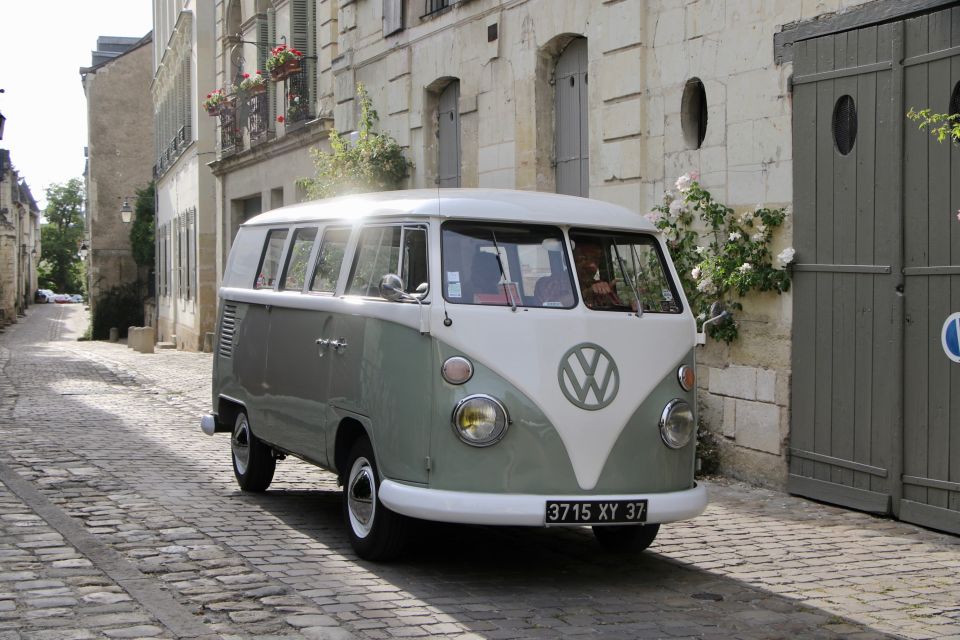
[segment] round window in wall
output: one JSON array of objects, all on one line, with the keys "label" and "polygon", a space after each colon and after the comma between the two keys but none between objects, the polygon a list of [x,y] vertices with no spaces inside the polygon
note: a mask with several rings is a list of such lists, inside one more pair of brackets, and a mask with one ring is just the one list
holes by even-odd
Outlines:
[{"label": "round window in wall", "polygon": [[960,80],[955,85],[951,96],[949,108],[949,114],[953,116],[960,116]]},{"label": "round window in wall", "polygon": [[697,78],[693,78],[687,81],[682,95],[681,108],[681,122],[684,139],[688,149],[699,149],[702,145],[705,138],[707,127],[707,100],[704,86],[701,80]]},{"label": "round window in wall", "polygon": [[854,146],[857,134],[857,116],[855,103],[851,95],[843,95],[837,100],[833,113],[833,134],[836,147],[840,154],[845,155],[849,154]]}]

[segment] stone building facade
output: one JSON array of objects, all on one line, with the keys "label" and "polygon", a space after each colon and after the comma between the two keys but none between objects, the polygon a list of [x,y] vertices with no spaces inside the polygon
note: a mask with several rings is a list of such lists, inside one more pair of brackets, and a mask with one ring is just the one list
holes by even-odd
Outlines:
[{"label": "stone building facade", "polygon": [[154,160],[157,200],[156,223],[156,275],[157,339],[187,350],[203,349],[205,336],[212,331],[216,309],[216,282],[215,183],[207,164],[214,159],[215,125],[201,107],[204,97],[214,82],[214,61],[216,53],[213,3],[206,1],[154,0],[154,68],[152,89],[156,154]]},{"label": "stone building facade", "polygon": [[[298,178],[313,175],[310,148],[324,146],[333,120],[333,84],[332,61],[337,51],[337,0],[221,0],[216,3],[218,44],[216,62],[216,83],[208,87],[208,91],[219,88],[231,96],[231,107],[215,118],[219,128],[217,160],[210,165],[217,179],[217,274],[221,273],[239,224],[258,213],[302,200],[303,193],[296,183]],[[244,76],[259,73],[268,77],[265,62],[272,48],[283,42],[304,52],[302,71],[280,82],[267,82],[265,92],[258,94],[242,93],[237,86]]]},{"label": "stone building facade", "polygon": [[0,149],[0,329],[17,320],[18,315],[22,315],[29,304],[33,303],[33,297],[38,287],[37,268],[41,249],[40,232],[40,210],[26,182],[22,180],[11,162],[11,153],[5,149]]},{"label": "stone building facade", "polygon": [[151,134],[153,114],[150,92],[152,57],[151,38],[150,34],[142,38],[100,37],[92,58],[93,65],[80,71],[87,102],[88,137],[87,151],[85,241],[89,250],[86,260],[90,304],[94,307],[103,293],[115,287],[140,281],[145,291],[150,269],[138,267],[133,259],[129,237],[130,225],[123,222],[120,213],[125,202],[133,207],[137,190],[149,187],[154,154]]},{"label": "stone building facade", "polygon": [[[889,265],[854,264],[821,248],[846,239],[848,230],[826,231],[825,223],[847,219],[831,209],[821,225],[816,202],[843,201],[851,191],[867,193],[882,186],[843,182],[874,157],[866,141],[853,156],[836,140],[841,129],[853,145],[856,112],[836,113],[842,92],[855,92],[865,118],[877,109],[870,86],[903,88],[907,56],[914,70],[946,60],[947,70],[929,67],[949,80],[949,63],[960,47],[960,4],[955,0],[768,0],[222,0],[215,3],[217,43],[209,60],[217,72],[203,90],[222,88],[228,93],[242,74],[260,70],[268,48],[285,41],[308,54],[304,77],[272,84],[265,95],[237,97],[236,107],[207,120],[216,124],[216,270],[219,275],[237,225],[252,214],[300,199],[295,178],[312,174],[307,148],[323,144],[329,127],[350,132],[357,126],[356,85],[365,84],[381,117],[380,128],[398,140],[414,163],[409,187],[499,187],[567,193],[614,202],[644,214],[661,201],[679,176],[694,170],[715,198],[740,212],[762,205],[794,211],[774,240],[773,252],[797,244],[796,278],[837,278],[838,291],[846,291],[845,274],[883,275],[897,272]],[[880,512],[897,511],[900,488],[884,489],[883,501],[873,498],[876,482],[901,483],[897,463],[872,462],[870,456],[892,454],[902,436],[872,439],[873,453],[838,453],[862,435],[842,435],[842,410],[833,420],[830,399],[839,407],[853,387],[842,377],[848,364],[826,353],[833,387],[818,386],[818,443],[804,444],[796,436],[795,365],[809,349],[809,325],[794,325],[809,306],[797,307],[792,293],[753,297],[739,318],[741,339],[730,346],[712,342],[698,352],[701,419],[719,437],[723,470],[730,475]],[[943,494],[940,519],[947,523],[960,508],[960,486],[953,472],[919,471],[912,481]],[[817,328],[821,335],[838,334],[838,348],[874,306],[839,300],[840,309],[854,315]],[[955,263],[919,268],[914,274],[953,275]],[[878,128],[904,119],[893,111],[877,117],[876,136],[892,137]],[[852,206],[864,233],[873,232],[865,204]],[[946,88],[928,96],[943,111],[953,104]],[[310,106],[292,123],[289,109],[294,95]],[[829,180],[838,194],[810,195],[811,186]],[[960,205],[950,194],[942,198],[956,210]],[[796,134],[811,122],[817,133]],[[903,134],[905,125],[896,124],[891,136]]]}]

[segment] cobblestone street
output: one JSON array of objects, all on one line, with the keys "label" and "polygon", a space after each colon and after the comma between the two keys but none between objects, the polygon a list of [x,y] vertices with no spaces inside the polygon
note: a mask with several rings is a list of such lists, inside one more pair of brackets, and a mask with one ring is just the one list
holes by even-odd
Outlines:
[{"label": "cobblestone street", "polygon": [[168,350],[140,355],[120,344],[77,341],[87,322],[81,305],[36,305],[0,338],[0,640],[158,637],[453,638],[960,638],[960,538],[726,481],[708,483],[712,505],[694,521],[665,526],[649,552],[627,559],[602,553],[588,530],[535,530],[425,525],[412,552],[397,563],[378,565],[356,559],[341,523],[339,488],[332,476],[294,459],[280,462],[272,488],[263,495],[242,495],[232,477],[228,435],[203,436],[198,417],[209,409],[211,355]]}]

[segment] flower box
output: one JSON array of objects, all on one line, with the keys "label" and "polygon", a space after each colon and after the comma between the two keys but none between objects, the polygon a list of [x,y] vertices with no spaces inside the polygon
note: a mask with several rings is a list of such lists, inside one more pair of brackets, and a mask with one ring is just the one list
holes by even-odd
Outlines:
[{"label": "flower box", "polygon": [[207,95],[202,104],[202,106],[209,116],[214,116],[220,115],[227,97],[222,89],[216,89]]},{"label": "flower box", "polygon": [[270,74],[270,79],[275,82],[279,82],[285,80],[290,76],[301,71],[301,61],[303,54],[299,51],[286,45],[280,45],[271,50],[271,55],[266,62],[266,67]]}]

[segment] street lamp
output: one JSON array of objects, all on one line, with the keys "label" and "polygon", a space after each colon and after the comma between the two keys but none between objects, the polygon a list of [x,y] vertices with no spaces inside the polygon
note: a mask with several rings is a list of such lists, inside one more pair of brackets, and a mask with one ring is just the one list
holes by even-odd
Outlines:
[{"label": "street lamp", "polygon": [[129,203],[129,197],[124,196],[123,204],[120,210],[121,219],[123,223],[130,223],[132,220],[133,210]]}]

